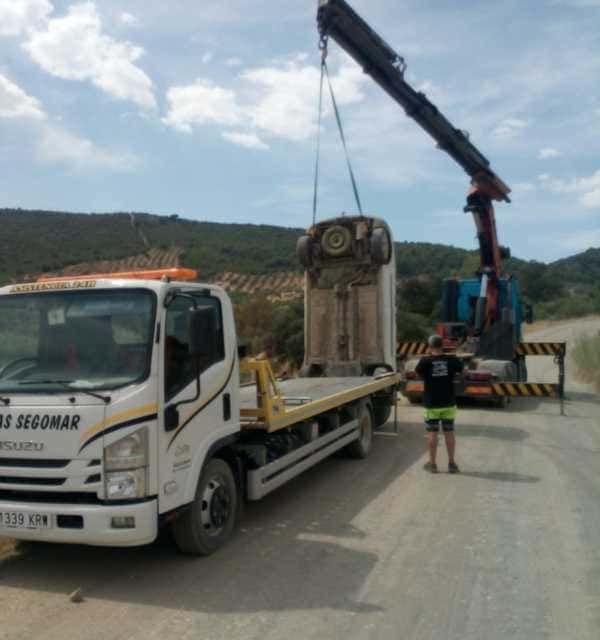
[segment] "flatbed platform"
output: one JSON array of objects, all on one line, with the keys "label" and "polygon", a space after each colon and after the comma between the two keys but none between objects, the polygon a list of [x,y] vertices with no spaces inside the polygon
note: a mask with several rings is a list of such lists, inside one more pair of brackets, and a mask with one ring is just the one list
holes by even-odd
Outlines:
[{"label": "flatbed platform", "polygon": [[291,426],[348,403],[395,386],[400,382],[401,376],[393,372],[374,377],[342,377],[338,378],[328,377],[294,378],[276,382],[271,390],[267,389],[268,385],[259,383],[242,387],[240,391],[240,410],[243,428],[258,428],[273,431]]}]

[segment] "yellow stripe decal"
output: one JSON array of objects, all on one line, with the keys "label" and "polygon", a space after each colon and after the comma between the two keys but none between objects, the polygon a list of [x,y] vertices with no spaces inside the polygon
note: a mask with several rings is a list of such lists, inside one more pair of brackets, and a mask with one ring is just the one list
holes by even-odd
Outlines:
[{"label": "yellow stripe decal", "polygon": [[158,411],[158,404],[154,403],[126,410],[108,417],[85,430],[81,435],[80,441],[82,442],[94,436],[103,430],[119,422],[146,414],[155,413]]}]

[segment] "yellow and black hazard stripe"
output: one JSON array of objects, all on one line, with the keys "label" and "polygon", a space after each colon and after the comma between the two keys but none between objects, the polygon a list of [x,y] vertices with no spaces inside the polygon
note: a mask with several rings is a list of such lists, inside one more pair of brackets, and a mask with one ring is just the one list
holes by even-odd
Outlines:
[{"label": "yellow and black hazard stripe", "polygon": [[422,342],[400,341],[397,346],[397,355],[407,357],[405,356],[419,355],[426,354],[428,347],[427,343]]},{"label": "yellow and black hazard stripe", "polygon": [[559,397],[559,384],[543,383],[507,382],[498,382],[491,385],[495,395],[500,396],[523,397]]},{"label": "yellow and black hazard stripe", "polygon": [[564,355],[566,350],[566,342],[522,342],[517,345],[515,350],[517,355],[542,355],[551,356]]}]

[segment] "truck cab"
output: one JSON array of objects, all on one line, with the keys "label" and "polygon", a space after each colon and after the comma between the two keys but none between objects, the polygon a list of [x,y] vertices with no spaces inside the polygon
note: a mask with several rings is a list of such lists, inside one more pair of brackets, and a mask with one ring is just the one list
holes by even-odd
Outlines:
[{"label": "truck cab", "polygon": [[485,327],[478,334],[476,318],[481,289],[481,278],[449,278],[444,281],[442,292],[442,321],[437,328],[437,333],[443,337],[445,347],[467,353],[482,360],[506,362],[512,376],[516,376],[516,380],[526,380],[525,360],[515,355],[515,346],[523,340],[522,326],[523,322],[531,322],[531,307],[523,304],[517,279],[511,276],[503,276],[497,279],[498,299],[500,316],[495,324],[489,327]]},{"label": "truck cab", "polygon": [[[21,538],[38,539],[52,540],[104,545],[134,545],[152,541],[156,536],[159,516],[193,500],[198,475],[208,447],[239,430],[239,420],[233,419],[237,412],[237,369],[236,338],[232,307],[228,296],[220,288],[177,280],[167,275],[158,279],[88,277],[11,286],[0,289],[0,528]],[[198,323],[206,349],[193,353],[189,323],[205,309],[211,322]]]}]

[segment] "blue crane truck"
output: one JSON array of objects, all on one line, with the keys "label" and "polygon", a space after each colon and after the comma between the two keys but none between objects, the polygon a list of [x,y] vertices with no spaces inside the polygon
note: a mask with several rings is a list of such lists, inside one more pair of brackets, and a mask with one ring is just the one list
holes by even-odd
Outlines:
[{"label": "blue crane truck", "polygon": [[[444,310],[438,330],[444,339],[448,350],[453,350],[466,361],[466,371],[459,394],[488,398],[502,405],[510,395],[563,396],[565,343],[522,343],[521,321],[531,319],[531,312],[522,306],[516,279],[503,273],[502,260],[510,256],[509,249],[499,245],[493,201],[509,203],[511,189],[492,169],[489,161],[469,139],[468,134],[453,125],[423,93],[415,89],[406,81],[406,61],[358,15],[345,0],[319,0],[317,19],[320,36],[320,50],[325,60],[329,38],[338,43],[387,94],[434,140],[438,148],[446,153],[463,169],[470,179],[466,205],[463,210],[473,216],[479,245],[480,263],[476,278],[463,280],[451,279],[445,282],[443,292]],[[422,355],[428,346],[423,343],[399,342],[396,352],[407,376],[405,391],[411,401],[418,401],[422,394],[422,382],[416,379],[414,356]],[[527,383],[526,355],[551,355],[556,357],[560,368],[558,385]]]}]

